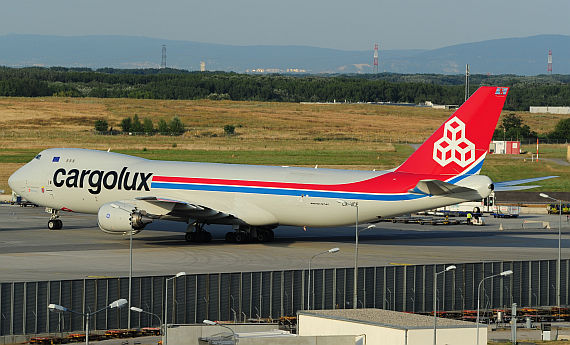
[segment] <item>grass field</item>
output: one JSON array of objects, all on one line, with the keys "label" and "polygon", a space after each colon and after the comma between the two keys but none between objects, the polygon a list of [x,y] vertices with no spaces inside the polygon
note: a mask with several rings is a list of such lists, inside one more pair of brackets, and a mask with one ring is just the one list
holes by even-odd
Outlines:
[{"label": "grass field", "polygon": [[[0,98],[0,188],[10,192],[6,181],[10,174],[44,148],[55,147],[75,147],[110,150],[153,159],[275,165],[308,166],[353,169],[387,169],[400,165],[414,150],[408,143],[421,143],[450,115],[451,111],[420,108],[358,104],[306,105],[291,103],[213,101],[181,101],[67,98]],[[570,167],[558,163],[566,157],[566,145],[541,145],[541,157],[546,159],[538,162],[530,163],[530,154],[513,157],[489,156],[482,171],[495,180],[506,180],[548,175],[560,175],[561,178],[543,182],[544,190],[557,191],[570,191]],[[150,117],[155,124],[163,117],[167,121],[178,115],[186,125],[187,132],[182,136],[97,135],[92,128],[96,119],[105,119],[117,129],[121,119],[135,114],[141,118]],[[537,133],[551,131],[562,115],[518,113]],[[222,127],[228,124],[236,126],[236,135],[226,136]],[[522,148],[533,152],[536,146],[529,145]]]}]

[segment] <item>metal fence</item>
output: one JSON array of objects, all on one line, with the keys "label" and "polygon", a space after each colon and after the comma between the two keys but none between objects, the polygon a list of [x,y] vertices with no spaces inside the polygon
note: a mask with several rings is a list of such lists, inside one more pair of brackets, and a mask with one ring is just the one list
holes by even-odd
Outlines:
[{"label": "metal fence", "polygon": [[[221,273],[187,275],[170,280],[168,286],[168,323],[198,323],[205,319],[216,320],[242,320],[252,318],[277,318],[284,315],[294,315],[306,306],[308,270],[289,270],[283,271]],[[56,303],[79,312],[95,311],[120,298],[129,298],[128,278],[108,278],[54,281],[0,283],[0,335],[50,333],[83,330],[84,322],[82,316],[69,313],[49,313],[47,304]],[[476,309],[478,284],[485,277],[511,269],[514,275],[484,280],[481,291],[481,308],[498,308],[516,303],[520,306],[551,306],[556,304],[556,260],[537,261],[488,262],[456,264],[457,269],[440,274],[437,279],[438,310],[455,310]],[[399,311],[432,312],[434,273],[444,270],[446,265],[409,265],[411,266],[360,267],[358,277],[358,307],[390,309]],[[353,269],[349,268],[313,269],[311,281],[314,285],[314,299],[311,295],[311,308],[316,309],[352,308],[353,290]],[[131,304],[163,318],[166,277],[162,276],[133,277]],[[94,316],[90,326],[96,329],[128,328],[128,309],[109,309]],[[561,305],[567,305],[569,296],[569,259],[561,262]],[[158,320],[150,315],[131,312],[131,328],[157,326]]]}]

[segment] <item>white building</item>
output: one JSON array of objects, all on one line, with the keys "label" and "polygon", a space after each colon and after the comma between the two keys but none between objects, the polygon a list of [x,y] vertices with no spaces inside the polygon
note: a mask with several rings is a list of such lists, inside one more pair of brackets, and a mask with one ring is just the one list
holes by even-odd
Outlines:
[{"label": "white building", "polygon": [[[297,332],[299,336],[358,335],[365,335],[365,345],[416,345],[433,345],[434,323],[433,317],[378,309],[337,309],[331,310],[298,311],[298,319]],[[437,318],[437,345],[465,345],[476,344],[476,323],[441,318]],[[487,344],[487,328],[483,325],[479,330],[479,344]]]},{"label": "white building", "polygon": [[543,106],[530,106],[529,112],[532,113],[541,113],[560,114],[570,114],[570,107],[563,107]]}]

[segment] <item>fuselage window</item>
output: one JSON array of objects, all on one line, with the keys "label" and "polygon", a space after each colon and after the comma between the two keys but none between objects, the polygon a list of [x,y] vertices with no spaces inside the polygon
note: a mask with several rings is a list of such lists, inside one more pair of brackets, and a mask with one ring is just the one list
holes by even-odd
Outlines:
[{"label": "fuselage window", "polygon": [[39,160],[41,158],[41,154],[39,154],[34,158],[37,159]]}]

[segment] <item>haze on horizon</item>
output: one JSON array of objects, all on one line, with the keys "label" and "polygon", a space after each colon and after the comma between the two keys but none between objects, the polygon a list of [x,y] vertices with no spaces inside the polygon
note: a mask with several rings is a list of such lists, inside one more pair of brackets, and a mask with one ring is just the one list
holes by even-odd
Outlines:
[{"label": "haze on horizon", "polygon": [[570,22],[566,18],[570,12],[570,0],[552,0],[545,2],[530,0],[480,0],[476,2],[461,0],[389,0],[359,0],[355,1],[305,0],[278,1],[274,0],[214,0],[195,2],[184,0],[151,1],[147,0],[53,0],[49,1],[29,0],[4,0],[0,17],[0,34],[38,34],[72,36],[95,35],[120,35],[141,36],[175,40],[241,45],[302,45],[347,50],[371,50],[374,43],[379,42],[382,49],[433,49],[456,44],[503,38],[532,36],[542,34],[555,34],[570,35]]}]

